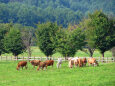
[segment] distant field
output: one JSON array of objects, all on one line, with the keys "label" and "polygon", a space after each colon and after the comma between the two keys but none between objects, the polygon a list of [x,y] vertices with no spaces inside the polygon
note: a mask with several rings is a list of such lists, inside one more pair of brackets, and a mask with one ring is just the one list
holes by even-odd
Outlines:
[{"label": "distant field", "polygon": [[59,69],[56,68],[56,62],[53,67],[52,69],[52,67],[48,67],[48,69],[43,71],[42,70],[38,71],[36,70],[37,68],[37,66],[34,70],[33,68],[30,64],[29,62],[27,71],[26,69],[18,71],[17,72],[16,67],[18,62],[14,61],[0,61],[0,86],[115,86],[115,63],[108,63],[100,64],[100,66],[96,67],[89,67],[75,68],[71,68],[73,69],[68,68],[68,64],[67,62],[63,62],[62,67]]},{"label": "distant field", "polygon": [[[32,47],[32,56],[41,57],[45,57],[45,56],[40,50],[38,47]],[[84,57],[89,57],[88,54],[87,54],[84,52],[79,50],[78,53],[77,51],[75,56]],[[101,55],[97,49],[94,53],[93,57],[101,57]],[[112,53],[110,51],[106,51],[108,52],[105,52],[105,57],[112,57]],[[63,56],[59,53],[56,53],[52,56],[55,57],[61,57]],[[18,55],[21,56],[28,56],[27,53],[22,53],[24,54]],[[4,54],[1,56],[12,56],[12,54]]]}]

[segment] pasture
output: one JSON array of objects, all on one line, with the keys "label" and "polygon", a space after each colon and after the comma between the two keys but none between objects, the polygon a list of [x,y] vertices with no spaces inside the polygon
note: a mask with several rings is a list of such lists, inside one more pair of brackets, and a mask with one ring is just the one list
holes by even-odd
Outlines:
[{"label": "pasture", "polygon": [[19,62],[15,61],[0,61],[0,86],[115,86],[115,63],[100,63],[100,66],[96,67],[88,67],[88,65],[85,67],[79,68],[71,68],[73,69],[68,68],[68,62],[63,62],[62,67],[59,69],[56,68],[56,61],[53,67],[48,67],[48,69],[43,71],[42,70],[38,71],[36,70],[37,68],[37,66],[34,70],[33,67],[28,61],[28,67],[27,71],[26,69],[18,71],[16,69],[17,63]]}]

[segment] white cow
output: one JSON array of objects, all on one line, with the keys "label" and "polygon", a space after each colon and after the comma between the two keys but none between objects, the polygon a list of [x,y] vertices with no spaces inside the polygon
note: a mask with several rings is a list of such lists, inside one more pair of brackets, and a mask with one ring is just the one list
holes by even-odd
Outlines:
[{"label": "white cow", "polygon": [[60,68],[62,63],[62,58],[58,58],[57,63],[57,68]]},{"label": "white cow", "polygon": [[76,61],[77,63],[78,57],[74,57],[76,58],[68,58],[69,62],[69,67],[72,68],[73,68],[74,64],[76,67],[78,65],[75,65]]}]

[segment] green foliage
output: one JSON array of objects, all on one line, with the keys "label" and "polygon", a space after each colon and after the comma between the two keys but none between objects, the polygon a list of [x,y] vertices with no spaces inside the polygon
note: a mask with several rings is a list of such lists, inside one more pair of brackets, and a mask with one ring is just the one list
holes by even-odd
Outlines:
[{"label": "green foliage", "polygon": [[5,36],[8,32],[10,28],[12,25],[10,24],[0,24],[0,55],[5,52],[5,50],[3,44],[4,44],[3,41]]},{"label": "green foliage", "polygon": [[56,47],[55,45],[56,41],[55,43],[56,39],[55,40],[56,35],[56,31],[57,32],[59,28],[56,23],[46,22],[48,23],[40,24],[38,25],[38,29],[36,31],[36,36],[39,48],[40,48],[43,53],[47,56],[52,56],[54,52]]},{"label": "green foliage", "polygon": [[8,34],[5,36],[4,41],[4,46],[5,50],[9,53],[11,53],[15,56],[17,56],[22,53],[23,53],[23,52],[25,49],[25,47],[22,42],[21,35],[20,31],[17,29],[11,28]]},{"label": "green foliage", "polygon": [[115,33],[114,28],[115,30],[113,21],[110,21],[106,15],[100,11],[95,11],[94,13],[89,15],[89,18],[92,20],[88,23],[91,24],[88,26],[92,27],[92,34],[94,35],[92,41],[93,39],[94,45],[95,45],[97,49],[99,49],[102,54],[104,54],[104,52],[110,49],[114,46],[115,46],[115,34],[114,36]]},{"label": "green foliage", "polygon": [[60,30],[59,34],[58,34],[57,38],[58,48],[57,46],[58,52],[59,52],[65,57],[73,57],[75,54],[77,50],[82,49],[83,45],[84,47],[86,43],[85,42],[85,36],[83,32],[82,32],[80,28],[76,28],[78,29],[75,29],[72,31],[71,32],[67,30]]},{"label": "green foliage", "polygon": [[62,0],[44,0],[46,1],[40,0],[0,0],[0,22],[3,23],[8,23],[12,21],[14,23],[19,23],[23,25],[30,26],[34,26],[35,28],[35,24],[37,24],[39,22],[43,23],[49,21],[53,22],[57,22],[58,25],[64,25],[62,26],[67,27],[69,23],[73,23],[78,24],[81,19],[86,16],[90,13],[95,12],[93,11],[102,9],[104,12],[105,13],[109,15],[115,15],[115,10],[114,12],[115,6],[115,2],[114,0],[110,0],[108,3],[108,0],[100,1],[102,0]]}]

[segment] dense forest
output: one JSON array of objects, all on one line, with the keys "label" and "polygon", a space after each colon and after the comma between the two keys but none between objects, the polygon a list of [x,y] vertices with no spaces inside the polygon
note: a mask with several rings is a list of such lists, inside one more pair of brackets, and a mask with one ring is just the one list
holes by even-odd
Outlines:
[{"label": "dense forest", "polygon": [[34,26],[34,28],[39,21],[41,23],[49,21],[53,22],[57,22],[59,26],[60,25],[63,25],[63,27],[67,27],[69,23],[70,24],[77,24],[85,17],[87,17],[88,13],[91,13],[95,11],[96,10],[101,10],[105,13],[110,16],[115,16],[115,0],[0,0],[0,23],[7,23],[11,22],[15,23],[19,23],[25,26]]}]

